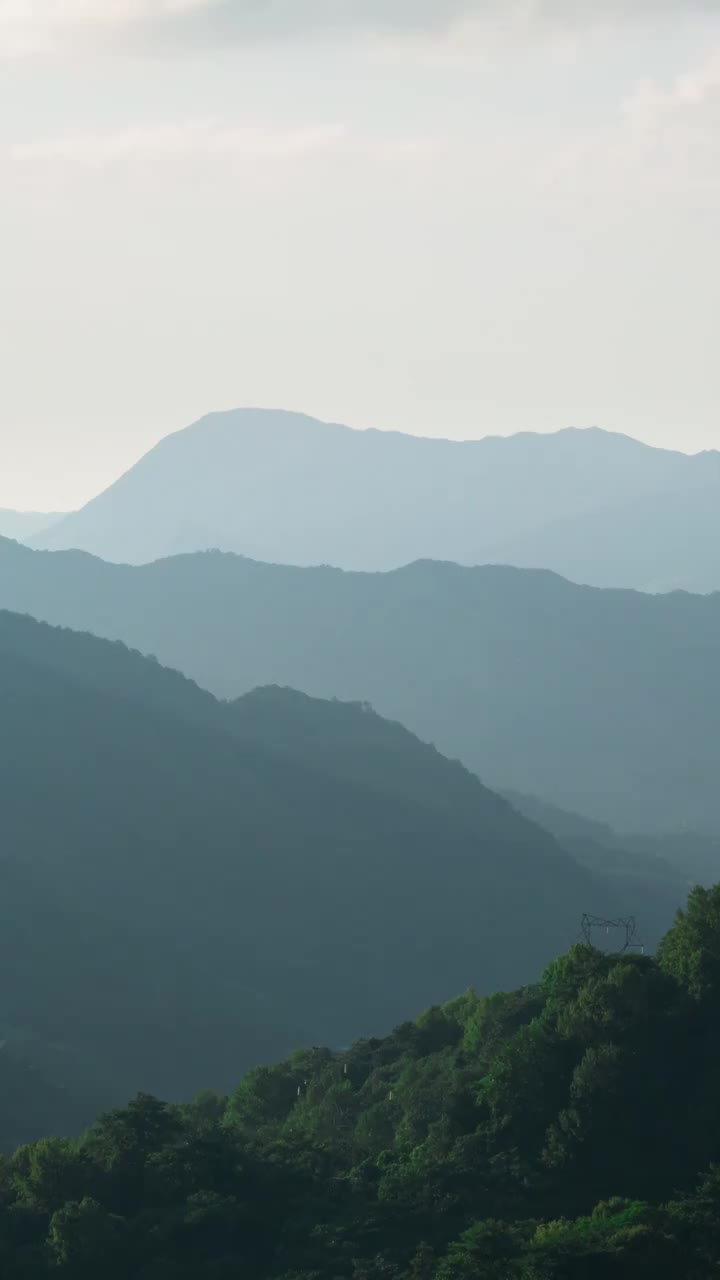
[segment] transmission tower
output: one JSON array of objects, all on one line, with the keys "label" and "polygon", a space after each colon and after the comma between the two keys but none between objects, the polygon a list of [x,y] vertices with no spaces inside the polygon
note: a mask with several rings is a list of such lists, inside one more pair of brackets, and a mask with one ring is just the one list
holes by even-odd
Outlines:
[{"label": "transmission tower", "polygon": [[609,937],[611,931],[619,936],[620,945],[615,948],[615,954],[621,954],[630,949],[638,950],[644,955],[644,945],[636,938],[636,920],[634,916],[623,918],[607,919],[584,913],[581,922],[581,931],[584,941],[593,948],[596,944],[594,940],[598,933],[604,931],[605,935]]}]

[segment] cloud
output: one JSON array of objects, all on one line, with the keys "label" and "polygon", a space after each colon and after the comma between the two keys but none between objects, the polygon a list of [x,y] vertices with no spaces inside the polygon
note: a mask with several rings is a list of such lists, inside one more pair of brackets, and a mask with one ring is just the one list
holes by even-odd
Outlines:
[{"label": "cloud", "polygon": [[629,217],[634,206],[642,206],[656,221],[678,209],[695,216],[700,209],[716,208],[720,187],[720,46],[693,67],[665,81],[647,79],[640,81],[612,115],[593,128],[567,134],[539,153],[544,169],[543,187],[560,203],[580,205],[598,211],[602,206],[608,227]]},{"label": "cloud", "polygon": [[0,56],[18,56],[138,41],[162,45],[253,41],[262,38],[294,38],[311,34],[337,35],[341,33],[441,35],[466,22],[539,32],[547,28],[576,30],[591,26],[654,20],[667,16],[686,18],[694,14],[717,12],[717,0],[604,0],[601,6],[594,0],[0,0]]},{"label": "cloud", "polygon": [[606,20],[645,20],[666,15],[682,16],[693,11],[716,11],[716,0],[618,0],[552,0],[216,0],[205,7],[215,20],[239,31],[263,27],[277,31],[300,30],[307,27],[328,29],[344,27],[423,31],[446,30],[458,21],[490,19],[493,23],[504,16],[509,23],[587,25]]},{"label": "cloud", "polygon": [[653,81],[643,81],[636,89],[624,106],[625,113],[630,121],[641,129],[651,129],[679,112],[686,114],[710,104],[720,105],[720,51],[709,54],[702,65],[677,77],[671,85],[665,88]]},{"label": "cloud", "polygon": [[656,180],[675,199],[678,193],[720,191],[720,48],[710,52],[699,66],[678,76],[668,86],[649,79],[641,82],[623,105],[623,114],[633,152],[642,155],[653,169]]},{"label": "cloud", "polygon": [[47,53],[66,46],[73,47],[76,42],[91,43],[137,31],[151,31],[160,27],[168,29],[186,24],[208,7],[212,0],[0,0],[0,56],[8,57]]},{"label": "cloud", "polygon": [[92,169],[121,162],[181,158],[255,159],[265,157],[288,158],[330,149],[340,144],[347,133],[343,125],[335,124],[298,128],[274,129],[248,125],[227,125],[211,121],[191,121],[182,123],[99,132],[72,134],[11,145],[4,149],[5,159],[26,170],[54,164]]},{"label": "cloud", "polygon": [[415,166],[437,161],[446,151],[445,143],[429,135],[379,136],[350,128],[343,123],[321,123],[294,127],[191,119],[178,122],[109,130],[66,132],[33,140],[0,145],[0,176],[18,183],[72,183],[84,176],[93,181],[99,174],[122,174],[124,179],[130,170],[143,182],[150,178],[160,179],[214,174],[224,181],[235,176],[263,183],[271,173],[298,174],[312,160],[349,161],[352,167],[367,163],[392,167],[395,172],[403,165]]}]

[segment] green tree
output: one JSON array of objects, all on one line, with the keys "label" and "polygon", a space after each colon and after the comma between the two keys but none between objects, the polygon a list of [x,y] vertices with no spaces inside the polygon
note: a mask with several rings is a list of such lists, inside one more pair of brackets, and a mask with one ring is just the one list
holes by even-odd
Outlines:
[{"label": "green tree", "polygon": [[683,986],[695,1000],[705,1000],[720,994],[720,884],[709,888],[696,886],[689,895],[686,908],[678,910],[674,924],[661,942],[658,952],[658,958],[661,968]]},{"label": "green tree", "polygon": [[70,1201],[52,1215],[48,1241],[52,1257],[56,1265],[67,1269],[73,1280],[80,1280],[100,1274],[107,1275],[119,1274],[124,1265],[126,1233],[126,1222],[120,1217],[109,1213],[94,1199],[85,1196],[81,1201]]},{"label": "green tree", "polygon": [[52,1213],[67,1201],[82,1195],[82,1191],[92,1176],[88,1162],[76,1144],[66,1139],[54,1138],[44,1138],[33,1144],[20,1147],[13,1157],[10,1169],[10,1176],[21,1203],[45,1213]]},{"label": "green tree", "polygon": [[446,1258],[439,1264],[436,1274],[437,1280],[510,1280],[521,1275],[522,1258],[525,1248],[527,1233],[519,1227],[492,1220],[486,1220],[474,1224],[450,1245]]}]

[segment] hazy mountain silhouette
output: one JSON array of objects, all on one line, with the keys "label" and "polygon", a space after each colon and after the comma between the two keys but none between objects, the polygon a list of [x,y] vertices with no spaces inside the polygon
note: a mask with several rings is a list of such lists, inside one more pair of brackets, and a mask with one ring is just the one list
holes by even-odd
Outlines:
[{"label": "hazy mountain silhouette", "polygon": [[[292,690],[265,685],[233,703],[237,731],[250,739],[282,744],[284,750],[336,777],[357,780],[383,792],[387,790],[445,813],[451,821],[476,826],[478,814],[476,777],[408,734],[403,727],[372,714],[357,716],[357,704],[318,700]],[[565,851],[604,881],[611,881],[619,908],[629,914],[640,912],[648,947],[654,947],[659,938],[658,921],[670,920],[694,883],[714,881],[720,871],[720,840],[688,840],[678,837],[620,836],[610,827],[514,792],[506,792],[499,800],[494,820],[504,820],[504,802],[554,836]],[[493,812],[488,792],[482,816],[486,823]]]},{"label": "hazy mountain silhouette", "polygon": [[60,513],[42,513],[17,511],[0,508],[0,536],[16,539],[22,541],[42,532],[56,522],[66,517]]},{"label": "hazy mountain silhouette", "polygon": [[36,548],[82,549],[116,562],[141,563],[178,553],[218,547],[263,560],[300,565],[325,564],[361,570],[391,569],[421,557],[468,564],[491,562],[540,564],[597,585],[720,587],[720,453],[689,456],[648,447],[628,438],[594,429],[457,442],[376,431],[356,431],[282,411],[240,410],[211,415],[163,440],[103,494],[31,540]]},{"label": "hazy mountain silhouette", "polygon": [[720,486],[715,484],[689,492],[675,491],[618,502],[575,516],[564,517],[495,547],[491,560],[522,567],[551,569],[572,580],[606,587],[637,588],[655,593],[683,589],[702,593],[720,589]]},{"label": "hazy mountain silhouette", "polygon": [[492,786],[514,789],[629,831],[652,832],[688,829],[720,834],[720,736],[720,596],[660,595],[579,587],[547,572],[420,562],[384,575],[267,565],[220,553],[178,557],[140,567],[108,565],[83,553],[39,553],[6,541],[0,544],[0,605],[124,641],[183,671],[220,697],[233,697],[265,684],[287,685],[317,696],[370,701],[379,713],[402,723],[447,754],[458,757]]},{"label": "hazy mountain silhouette", "polygon": [[31,1046],[30,1061],[82,1098],[85,1078],[109,1098],[144,1088],[180,1096],[205,1082],[226,1088],[247,1066],[306,1042],[344,1043],[353,1034],[389,1028],[423,998],[436,1000],[468,981],[485,991],[532,978],[558,947],[573,939],[589,901],[609,910],[620,902],[613,888],[576,863],[553,839],[474,778],[402,729],[357,706],[322,704],[270,689],[233,705],[218,702],[194,684],[123,647],[2,611],[0,618],[0,802],[3,817],[0,865],[0,989],[4,1035]]},{"label": "hazy mountain silhouette", "polygon": [[684,829],[663,833],[618,833],[611,826],[559,808],[540,799],[510,790],[501,793],[518,811],[553,834],[565,849],[583,863],[613,874],[649,875],[655,880],[662,879],[676,888],[681,881],[684,888],[698,883],[710,885],[716,882],[720,873],[720,834],[705,833]]},{"label": "hazy mountain silhouette", "polygon": [[703,839],[680,831],[668,836],[650,836],[620,835],[608,826],[565,811],[537,799],[510,791],[503,794],[517,810],[552,833],[565,850],[590,870],[614,881],[619,896],[626,905],[629,914],[638,914],[640,934],[659,915],[670,914],[675,903],[682,900],[694,884],[713,884],[720,873],[720,837]]}]

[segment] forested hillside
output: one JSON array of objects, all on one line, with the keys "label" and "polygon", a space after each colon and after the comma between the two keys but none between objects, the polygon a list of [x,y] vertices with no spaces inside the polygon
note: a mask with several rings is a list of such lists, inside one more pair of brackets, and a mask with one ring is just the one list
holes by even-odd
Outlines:
[{"label": "forested hillside", "polygon": [[[463,770],[403,730],[360,708],[318,703],[273,689],[235,705],[220,703],[189,681],[124,647],[2,612],[0,619],[0,796],[3,844],[0,859],[0,1035],[14,1059],[64,1087],[69,1106],[57,1118],[61,1129],[100,1098],[121,1100],[140,1087],[179,1098],[204,1083],[226,1088],[244,1068],[307,1043],[343,1044],[358,1033],[383,1032],[427,1000],[440,1001],[471,981],[483,992],[533,979],[551,956],[577,936],[581,912],[626,909],[611,881],[582,867],[549,835]],[[668,921],[667,905],[642,922],[649,935]]]},{"label": "forested hillside", "polygon": [[36,553],[7,541],[0,543],[0,605],[125,642],[181,670],[220,697],[233,697],[265,684],[288,685],[319,697],[369,701],[381,715],[400,722],[448,756],[459,758],[490,786],[521,792],[637,834],[696,831],[700,836],[720,834],[720,738],[716,730],[720,719],[720,594],[706,597],[677,593],[661,596],[578,587],[551,574],[496,567],[465,569],[451,564],[417,563],[391,574],[365,574],[270,565],[219,554],[179,557],[140,567],[109,565],[80,553]]},{"label": "forested hillside", "polygon": [[720,1263],[720,1147],[717,1078],[720,1067],[720,889],[695,890],[661,946],[657,960],[636,954],[610,954],[579,945],[549,964],[538,984],[482,998],[471,989],[380,1039],[363,1039],[338,1053],[320,1048],[298,1051],[279,1064],[249,1071],[227,1098],[207,1091],[185,1105],[168,1105],[146,1095],[105,1115],[77,1142],[44,1140],[22,1148],[0,1166],[0,1264],[6,1280],[30,1280],[50,1273],[78,1280],[189,1280],[247,1276],[254,1280],[655,1280],[709,1280]]}]

